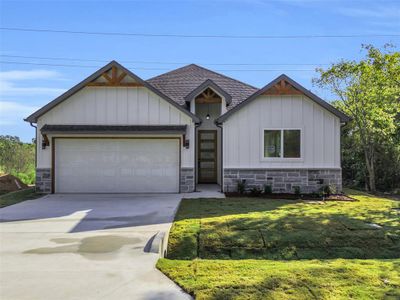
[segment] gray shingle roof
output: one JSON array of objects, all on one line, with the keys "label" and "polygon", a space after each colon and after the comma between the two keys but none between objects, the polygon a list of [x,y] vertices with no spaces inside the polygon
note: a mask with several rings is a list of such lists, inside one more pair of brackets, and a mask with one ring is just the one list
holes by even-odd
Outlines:
[{"label": "gray shingle roof", "polygon": [[232,99],[231,105],[227,106],[229,110],[243,101],[258,90],[258,88],[252,86],[234,79],[207,69],[194,64],[190,64],[181,68],[168,72],[152,78],[146,81],[149,83],[180,105],[185,105],[185,97],[195,89],[207,80],[211,80],[230,95],[231,95]]}]

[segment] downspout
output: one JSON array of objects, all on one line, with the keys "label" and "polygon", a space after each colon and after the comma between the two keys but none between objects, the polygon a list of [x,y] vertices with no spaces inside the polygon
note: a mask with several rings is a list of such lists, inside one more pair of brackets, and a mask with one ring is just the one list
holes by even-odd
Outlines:
[{"label": "downspout", "polygon": [[221,166],[221,172],[220,176],[221,188],[221,193],[225,192],[224,191],[224,187],[223,189],[224,184],[223,177],[224,179],[223,172],[224,174],[223,167],[223,128],[222,123],[219,123],[215,122],[215,124],[219,129],[220,127],[221,133],[221,140],[220,144],[221,160],[220,162]]},{"label": "downspout", "polygon": [[35,128],[35,143],[36,141],[35,146],[35,172],[36,174],[37,164],[37,153],[38,141],[37,130],[37,126],[36,126],[32,124],[34,123],[30,122],[30,126],[34,128]]}]

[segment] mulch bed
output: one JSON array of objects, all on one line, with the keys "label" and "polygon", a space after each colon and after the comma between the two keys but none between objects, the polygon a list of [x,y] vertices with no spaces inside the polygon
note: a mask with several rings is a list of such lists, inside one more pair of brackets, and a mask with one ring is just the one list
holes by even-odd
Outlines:
[{"label": "mulch bed", "polygon": [[308,200],[331,201],[344,201],[349,202],[359,201],[355,199],[343,194],[337,194],[331,195],[328,197],[321,197],[310,194],[302,194],[298,196],[294,194],[284,193],[276,193],[268,194],[252,195],[251,193],[247,193],[241,194],[237,192],[226,192],[225,195],[227,197],[251,197],[269,199],[292,200]]}]

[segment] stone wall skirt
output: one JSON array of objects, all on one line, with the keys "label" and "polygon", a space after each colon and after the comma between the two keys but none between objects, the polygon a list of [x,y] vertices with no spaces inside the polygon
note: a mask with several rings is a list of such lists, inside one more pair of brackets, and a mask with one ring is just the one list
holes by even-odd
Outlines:
[{"label": "stone wall skirt", "polygon": [[36,169],[36,190],[37,192],[46,193],[51,193],[52,180],[51,177],[51,169],[49,168],[40,168]]},{"label": "stone wall skirt", "polygon": [[180,183],[180,192],[183,193],[190,192],[194,192],[195,184],[195,179],[194,168],[181,168]]},{"label": "stone wall skirt", "polygon": [[294,186],[299,186],[302,193],[309,193],[317,191],[323,186],[328,185],[335,185],[338,192],[342,191],[342,173],[341,169],[286,169],[282,170],[270,169],[224,169],[224,192],[232,192],[237,191],[237,184],[239,181],[246,180],[247,185],[249,188],[256,187],[263,189],[264,185],[270,185],[273,192],[282,193],[294,193]]}]

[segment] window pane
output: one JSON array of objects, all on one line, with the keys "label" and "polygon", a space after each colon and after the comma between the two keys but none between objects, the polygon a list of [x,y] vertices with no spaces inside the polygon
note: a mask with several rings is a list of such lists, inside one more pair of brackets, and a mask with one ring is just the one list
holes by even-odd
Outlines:
[{"label": "window pane", "polygon": [[284,130],[284,147],[283,145],[284,151],[284,157],[287,158],[300,158],[300,139],[301,141],[300,134],[300,130]]},{"label": "window pane", "polygon": [[281,131],[279,130],[265,130],[264,133],[264,157],[280,157],[281,153]]}]

